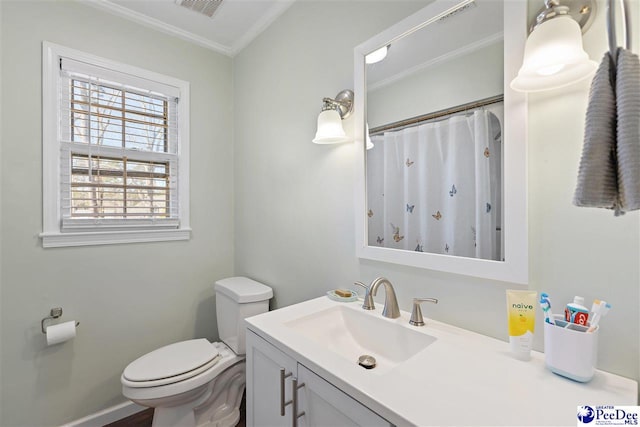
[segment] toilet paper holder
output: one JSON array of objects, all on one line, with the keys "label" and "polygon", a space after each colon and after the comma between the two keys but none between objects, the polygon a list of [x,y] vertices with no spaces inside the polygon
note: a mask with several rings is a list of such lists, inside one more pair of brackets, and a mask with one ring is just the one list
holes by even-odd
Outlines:
[{"label": "toilet paper holder", "polygon": [[[41,329],[43,334],[46,334],[45,322],[49,320],[61,318],[63,311],[61,307],[55,307],[50,310],[50,315],[46,317],[41,320]],[[76,327],[78,327],[80,323],[76,321]]]}]

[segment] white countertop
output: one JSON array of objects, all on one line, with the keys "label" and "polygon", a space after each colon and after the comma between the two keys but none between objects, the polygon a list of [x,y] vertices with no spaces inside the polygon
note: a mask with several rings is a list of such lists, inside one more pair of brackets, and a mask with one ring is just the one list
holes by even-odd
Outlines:
[{"label": "white countertop", "polygon": [[[544,365],[544,354],[533,351],[531,361],[520,361],[511,356],[508,343],[439,322],[427,319],[425,327],[413,327],[408,324],[410,315],[404,311],[399,319],[383,319],[437,338],[435,342],[399,366],[382,373],[365,369],[330,351],[284,324],[291,320],[338,305],[361,311],[361,301],[342,303],[321,297],[252,317],[246,320],[248,328],[269,341],[327,380],[389,421],[399,426],[412,425],[422,426],[467,425],[516,426],[523,425],[574,426],[577,422],[577,407],[584,405],[637,405],[637,383],[630,379],[598,370],[589,383],[578,383],[551,373]],[[382,317],[380,303],[377,309],[366,314]]]}]

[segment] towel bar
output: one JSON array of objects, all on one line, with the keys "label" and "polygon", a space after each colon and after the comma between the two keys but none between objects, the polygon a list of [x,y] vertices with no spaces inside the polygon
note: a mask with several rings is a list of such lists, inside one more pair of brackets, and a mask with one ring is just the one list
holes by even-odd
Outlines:
[{"label": "towel bar", "polygon": [[[616,33],[615,6],[616,0],[607,0],[607,28],[609,47],[609,52],[614,65],[616,62],[616,53],[618,46]],[[624,31],[624,43],[623,47],[627,49],[632,49],[631,38],[631,19],[630,8],[627,0],[619,0],[621,5],[623,27]]]}]

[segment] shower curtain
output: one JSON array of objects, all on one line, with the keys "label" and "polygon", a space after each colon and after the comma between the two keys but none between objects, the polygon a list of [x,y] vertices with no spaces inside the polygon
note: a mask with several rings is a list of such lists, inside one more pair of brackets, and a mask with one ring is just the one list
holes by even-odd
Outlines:
[{"label": "shower curtain", "polygon": [[455,116],[445,119],[371,137],[375,147],[367,152],[367,169],[369,233],[369,245],[408,250],[496,260],[501,259],[500,243],[501,135],[499,120],[490,111],[479,109],[470,114]]}]

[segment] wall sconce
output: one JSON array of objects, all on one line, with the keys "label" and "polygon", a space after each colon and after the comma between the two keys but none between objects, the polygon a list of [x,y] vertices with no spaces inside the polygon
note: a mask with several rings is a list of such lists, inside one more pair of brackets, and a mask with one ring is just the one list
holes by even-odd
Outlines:
[{"label": "wall sconce", "polygon": [[352,140],[345,134],[341,120],[345,119],[351,115],[353,108],[354,93],[350,90],[343,90],[336,95],[335,99],[327,98],[323,98],[323,107],[317,121],[317,131],[315,137],[312,141],[318,144],[330,144],[346,142]]},{"label": "wall sconce", "polygon": [[555,89],[572,84],[590,76],[597,67],[596,62],[590,60],[582,45],[582,33],[587,30],[595,16],[595,9],[596,5],[594,0],[545,0],[545,8],[540,11],[531,26],[526,44],[522,68],[518,71],[518,76],[510,83],[511,89],[522,92],[534,92]]},{"label": "wall sconce", "polygon": [[366,150],[369,150],[375,147],[370,137],[369,125],[366,122],[365,129],[365,144]]},{"label": "wall sconce", "polygon": [[390,45],[386,45],[370,53],[365,56],[365,63],[368,64],[374,64],[381,61],[386,58]]}]

